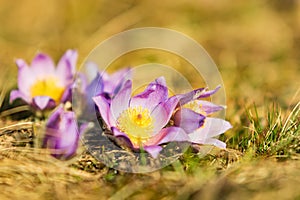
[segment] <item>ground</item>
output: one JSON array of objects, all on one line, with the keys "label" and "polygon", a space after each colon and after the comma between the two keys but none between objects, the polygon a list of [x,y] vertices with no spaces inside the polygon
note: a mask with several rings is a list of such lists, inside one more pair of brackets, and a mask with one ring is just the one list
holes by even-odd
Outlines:
[{"label": "ground", "polygon": [[[300,192],[298,188],[300,177],[300,89],[300,2],[296,0],[281,1],[277,0],[236,1],[222,0],[217,2],[184,0],[176,1],[142,1],[126,0],[121,2],[88,0],[83,3],[72,1],[58,1],[40,2],[27,0],[19,2],[0,0],[0,47],[0,92],[0,186],[2,190],[0,199],[161,199],[300,199]],[[36,143],[41,122],[31,118],[27,105],[9,104],[8,100],[9,90],[17,88],[17,68],[14,62],[16,58],[22,58],[29,62],[37,52],[45,52],[57,60],[69,48],[77,49],[79,54],[78,68],[96,44],[114,34],[132,28],[145,26],[164,27],[179,31],[191,37],[203,46],[216,63],[223,78],[227,100],[226,119],[231,122],[234,128],[219,138],[227,143],[227,150],[214,149],[202,159],[194,152],[188,151],[171,165],[155,172],[143,174],[129,174],[109,168],[98,161],[81,147],[81,154],[68,161],[59,161],[50,157],[43,149],[33,148]],[[169,53],[148,50],[133,52],[123,56],[111,65],[116,68],[150,62],[156,62],[186,70],[186,61]],[[191,76],[192,72],[186,71],[186,75]],[[192,80],[196,85],[198,80]]]}]

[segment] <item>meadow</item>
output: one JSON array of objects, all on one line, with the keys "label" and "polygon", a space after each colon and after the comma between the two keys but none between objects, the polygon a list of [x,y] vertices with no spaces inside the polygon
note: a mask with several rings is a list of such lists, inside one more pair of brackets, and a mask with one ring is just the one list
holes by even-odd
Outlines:
[{"label": "meadow", "polygon": [[[10,1],[0,0],[0,142],[0,199],[181,199],[300,199],[300,80],[300,0],[266,0],[244,1],[221,0],[216,2],[206,0],[154,1],[146,0],[142,1],[126,0],[118,2],[105,0],[71,1]],[[46,154],[43,149],[34,148],[35,139],[39,131],[39,121],[32,122],[27,105],[8,103],[9,92],[17,87],[17,68],[14,59],[22,58],[30,62],[37,52],[44,52],[50,55],[57,61],[67,49],[77,49],[79,55],[78,68],[94,47],[112,35],[129,29],[140,27],[160,27],[172,29],[186,34],[202,45],[215,62],[223,78],[226,94],[226,118],[234,127],[219,138],[227,144],[225,151],[214,147],[205,157],[199,157],[195,152],[188,150],[176,161],[167,167],[151,173],[130,174],[107,167],[92,156],[81,147],[81,154],[69,161],[59,161]],[[179,68],[185,68],[186,62],[168,53],[147,50],[126,54],[111,65],[116,68],[127,66],[133,66],[149,62],[156,62]]]}]

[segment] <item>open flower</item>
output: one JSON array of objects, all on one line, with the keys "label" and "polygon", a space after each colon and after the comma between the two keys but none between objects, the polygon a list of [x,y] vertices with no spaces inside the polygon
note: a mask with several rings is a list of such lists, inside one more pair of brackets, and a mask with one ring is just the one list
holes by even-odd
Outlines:
[{"label": "open flower", "polygon": [[100,95],[93,98],[97,106],[104,121],[115,137],[121,137],[127,141],[129,147],[133,149],[142,149],[150,153],[153,157],[157,157],[158,153],[162,150],[161,144],[167,143],[173,141],[188,141],[189,137],[182,128],[173,126],[165,127],[169,122],[170,118],[179,102],[179,99],[175,96],[169,98],[165,80],[162,76],[149,84],[147,88],[141,93],[131,97],[132,88],[132,84],[131,80],[127,80],[121,89],[110,101],[104,95]]},{"label": "open flower", "polygon": [[[232,127],[230,123],[222,119],[209,117],[209,115],[213,113],[224,109],[224,106],[217,105],[212,103],[208,101],[200,100],[202,98],[208,97],[216,92],[220,88],[218,87],[215,89],[207,92],[204,88],[196,90],[190,93],[183,94],[177,96],[180,98],[181,106],[175,113],[173,117],[174,125],[180,127],[186,131],[189,137],[189,142],[197,144],[207,144],[216,146],[222,148],[226,148],[226,144],[223,142],[213,137],[220,135],[225,132]],[[203,119],[198,127],[194,124],[194,126],[189,125],[187,122],[192,121],[199,115],[203,117]]]},{"label": "open flower", "polygon": [[64,111],[63,106],[59,106],[52,114],[49,118],[46,124],[45,135],[43,141],[43,148],[48,148],[53,156],[60,159],[65,160],[70,158],[75,155],[77,150],[80,137],[88,126],[85,124],[81,125],[79,129],[76,120],[75,113],[71,111]]},{"label": "open flower", "polygon": [[75,67],[77,59],[77,52],[73,50],[68,50],[62,57],[58,63],[56,68],[51,58],[45,54],[39,53],[33,60],[29,68],[25,61],[21,59],[17,59],[16,62],[19,70],[18,73],[18,90],[13,90],[10,95],[10,101],[20,98],[37,109],[42,110],[49,108],[53,108],[61,102],[65,102],[71,99],[71,86],[73,81],[73,77],[75,72]]}]

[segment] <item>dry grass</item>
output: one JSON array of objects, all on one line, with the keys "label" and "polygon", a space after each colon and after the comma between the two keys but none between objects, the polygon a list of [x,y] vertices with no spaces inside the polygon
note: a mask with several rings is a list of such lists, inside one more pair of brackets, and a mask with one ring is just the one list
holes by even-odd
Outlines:
[{"label": "dry grass", "polygon": [[23,199],[27,197],[31,199],[63,199],[67,198],[74,199],[153,199],[157,198],[166,199],[234,199],[238,198],[247,199],[271,199],[277,197],[283,199],[298,199],[300,194],[297,189],[299,182],[300,155],[281,163],[274,157],[257,157],[253,152],[248,151],[244,154],[232,149],[222,150],[214,149],[204,158],[199,158],[194,152],[186,152],[182,158],[170,166],[158,171],[146,174],[128,174],[108,168],[85,152],[69,161],[60,161],[52,158],[46,150],[36,148],[32,148],[30,138],[24,138],[20,144],[20,137],[13,136],[21,133],[31,133],[35,135],[31,122],[19,122],[1,128],[0,160],[0,184],[4,192],[0,194],[1,199]]},{"label": "dry grass", "polygon": [[56,160],[52,158],[43,150],[28,148],[10,147],[8,148],[1,148],[0,177],[0,184],[3,191],[0,196],[1,199],[22,199],[26,198],[35,199],[125,199],[208,199],[270,199],[274,198],[289,199],[298,199],[300,194],[298,190],[300,166],[299,157],[298,160],[291,160],[283,162],[279,162],[271,158],[254,158],[251,154],[241,156],[240,153],[233,151],[220,152],[216,150],[204,160],[198,162],[194,168],[187,173],[187,162],[192,162],[192,160],[186,161],[182,160],[174,163],[165,169],[156,172],[145,174],[128,174],[109,169],[98,162],[92,157],[87,155],[77,158],[71,162],[67,163]]}]

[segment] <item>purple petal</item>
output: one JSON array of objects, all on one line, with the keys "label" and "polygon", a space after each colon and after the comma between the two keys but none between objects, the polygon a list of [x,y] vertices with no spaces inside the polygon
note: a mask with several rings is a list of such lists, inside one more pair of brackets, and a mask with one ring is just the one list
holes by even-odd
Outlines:
[{"label": "purple petal", "polygon": [[99,110],[100,114],[102,118],[109,127],[111,127],[116,126],[116,122],[112,116],[112,115],[111,111],[110,106],[107,100],[103,95],[98,95],[100,96],[93,97],[93,99]]},{"label": "purple petal", "polygon": [[173,112],[175,108],[178,103],[178,100],[176,96],[174,96],[170,98],[165,102],[161,103],[155,107],[151,114],[154,120],[154,132],[158,132],[168,123]]},{"label": "purple petal", "polygon": [[191,110],[186,108],[182,108],[177,111],[174,116],[174,120],[175,126],[181,127],[183,129],[188,133],[190,133],[194,131],[203,125],[205,117],[205,116],[202,115]]},{"label": "purple petal", "polygon": [[23,93],[21,91],[17,90],[12,90],[10,94],[10,98],[9,102],[12,103],[15,99],[20,98],[24,100],[25,101],[30,104],[31,103],[31,99]]},{"label": "purple petal", "polygon": [[[118,129],[116,127],[112,127],[111,129],[114,136],[118,139],[120,139],[121,137],[122,145],[128,147],[132,149],[136,148],[140,148],[138,147],[134,147],[134,146],[130,139],[126,134],[122,132]],[[120,143],[120,140],[119,141]]]},{"label": "purple petal", "polygon": [[79,135],[79,133],[76,121],[75,120],[75,113],[73,112],[65,112],[61,118],[60,124],[60,128],[62,132],[61,137],[61,139],[59,143],[59,148],[71,147],[70,150],[72,153],[75,143],[77,142]]},{"label": "purple petal", "polygon": [[197,98],[197,99],[201,98],[205,98],[210,96],[216,93],[221,87],[220,85],[218,86],[213,90],[205,91],[201,93],[200,94]]},{"label": "purple petal", "polygon": [[104,71],[100,71],[98,72],[103,80],[108,81],[110,80],[110,75]]},{"label": "purple petal", "polygon": [[76,68],[76,64],[78,55],[77,51],[73,50],[68,50],[62,57],[59,62],[56,71],[61,80],[65,82],[65,85],[69,83],[72,80],[75,73]]},{"label": "purple petal", "polygon": [[96,77],[92,80],[90,84],[86,87],[86,91],[85,92],[87,97],[92,98],[92,97],[100,95],[102,92],[103,94],[103,89],[104,83],[103,85],[103,80],[100,75],[101,74],[97,73]]},{"label": "purple petal", "polygon": [[219,90],[221,86],[217,86],[214,90],[205,91],[205,88],[200,88],[184,94],[177,95],[177,98],[179,98],[179,105],[183,106],[184,105],[189,102],[196,99],[205,98],[210,96],[215,93]]},{"label": "purple petal", "polygon": [[179,100],[179,105],[183,106],[185,104],[195,99],[196,94],[200,93],[204,90],[206,89],[204,88],[200,88],[195,90],[194,90],[190,92],[183,94],[176,95]]},{"label": "purple petal", "polygon": [[76,120],[75,113],[73,112],[64,112],[63,116],[61,118],[60,127],[60,131],[61,131],[59,140],[56,146],[57,149],[61,149],[63,153],[63,158],[68,158],[75,154],[78,147],[78,145],[80,134],[78,130],[78,126]]},{"label": "purple petal", "polygon": [[30,96],[30,88],[34,83],[36,80],[36,74],[31,70],[33,69],[29,68],[25,61],[21,59],[17,59],[16,62],[17,65],[19,69],[18,72],[18,87],[21,92],[26,96]]},{"label": "purple petal", "polygon": [[165,84],[165,79],[162,77],[160,77],[153,82],[149,84],[145,91],[133,97],[130,102],[130,107],[135,107],[140,106],[144,108],[148,108],[150,112],[161,102],[163,102],[167,100],[168,96],[168,90]]},{"label": "purple petal", "polygon": [[[55,66],[52,60],[48,55],[39,53],[33,60],[30,67],[32,71],[36,76],[36,77],[41,78],[47,77],[53,75],[54,77],[55,73]],[[31,75],[30,77],[32,77]]]},{"label": "purple petal", "polygon": [[225,109],[225,107],[223,106],[217,105],[212,103],[208,101],[200,100],[198,100],[196,101],[200,108],[202,110],[207,114],[211,114],[218,111]]},{"label": "purple petal", "polygon": [[128,142],[127,147],[128,145],[132,147],[133,147],[133,145],[130,139],[127,134],[126,134],[122,132],[117,128],[115,127],[111,127],[112,132],[115,137],[122,137],[126,139],[127,141],[128,139]]},{"label": "purple petal", "polygon": [[64,159],[70,158],[72,156],[76,153],[78,146],[79,138],[79,134],[77,131],[77,124],[75,123],[69,123],[68,126],[70,128],[63,133],[61,133],[61,137],[58,140],[56,144],[55,149],[58,149],[61,155],[60,157]]},{"label": "purple petal", "polygon": [[157,145],[166,143],[174,141],[189,141],[189,137],[185,131],[179,127],[169,127],[162,129],[162,130],[144,145],[148,146]]},{"label": "purple petal", "polygon": [[168,85],[166,85],[166,81],[164,77],[162,76],[158,78],[154,81],[156,82],[152,84],[156,84],[161,85],[165,87]]},{"label": "purple petal", "polygon": [[33,106],[37,107],[38,109],[43,110],[50,108],[54,108],[56,104],[54,100],[47,96],[37,96],[33,98]]},{"label": "purple petal", "polygon": [[56,157],[61,159],[65,159],[69,158],[75,154],[78,146],[79,136],[78,128],[77,123],[75,119],[75,113],[73,112],[63,110],[63,106],[59,106],[57,110],[50,116],[48,121],[46,125],[46,131],[44,140],[43,147],[50,148],[52,155]]},{"label": "purple petal", "polygon": [[111,103],[111,111],[114,119],[116,120],[123,111],[128,108],[131,95],[132,85],[132,84],[131,80],[129,80],[125,82],[124,86],[115,96],[112,100]]},{"label": "purple petal", "polygon": [[26,62],[22,59],[18,59],[17,58],[16,63],[19,69],[28,68],[28,66]]},{"label": "purple petal", "polygon": [[104,92],[111,94],[116,94],[121,88],[123,82],[127,80],[132,76],[130,68],[125,68],[120,70],[119,70],[111,75],[110,76],[106,74],[105,76],[105,73],[103,77],[104,83]]},{"label": "purple petal", "polygon": [[226,148],[226,143],[223,142],[215,138],[209,138],[205,140],[203,144],[212,145],[213,145],[217,147],[224,149]]},{"label": "purple petal", "polygon": [[70,101],[71,103],[72,99],[72,88],[73,90],[72,85],[71,85],[67,87],[64,92],[61,98],[60,102],[64,103],[68,101]]},{"label": "purple petal", "polygon": [[209,133],[209,137],[214,137],[219,135],[223,133],[232,128],[232,126],[229,122],[222,119],[216,118],[206,118],[206,126],[209,127],[211,132]]},{"label": "purple petal", "polygon": [[122,136],[128,138],[129,140],[129,137],[127,136],[128,135],[122,132],[117,128],[115,127],[111,127],[111,129],[113,133],[114,136],[118,137]]},{"label": "purple petal", "polygon": [[89,123],[88,125],[88,123],[85,123],[81,124],[81,125],[79,129],[79,137],[80,135],[81,137],[88,128]]},{"label": "purple petal", "polygon": [[63,105],[59,105],[49,117],[47,123],[46,122],[46,127],[53,129],[57,129],[59,128],[58,124],[59,126],[60,116],[61,114],[64,110]]},{"label": "purple petal", "polygon": [[211,118],[207,117],[202,127],[193,132],[189,134],[190,140],[191,142],[195,143],[204,144],[207,139],[217,136],[225,132],[232,127],[230,123],[222,119],[216,118]]},{"label": "purple petal", "polygon": [[[95,104],[93,100],[93,97],[98,96],[102,93],[103,93],[103,84],[102,79],[99,73],[97,73],[96,77],[92,80],[90,84],[85,88],[83,92],[84,94],[84,105],[85,109],[84,112],[89,113],[94,112],[95,106]],[[104,95],[105,94],[101,95],[104,96]]]},{"label": "purple petal", "polygon": [[145,151],[149,153],[153,158],[157,158],[160,152],[163,148],[160,146],[146,146],[144,147],[143,147]]}]

